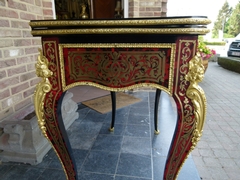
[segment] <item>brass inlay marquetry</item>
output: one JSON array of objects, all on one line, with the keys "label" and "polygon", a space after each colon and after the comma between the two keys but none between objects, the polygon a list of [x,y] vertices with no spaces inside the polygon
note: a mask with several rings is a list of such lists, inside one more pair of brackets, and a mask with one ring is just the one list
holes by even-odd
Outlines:
[{"label": "brass inlay marquetry", "polygon": [[[188,134],[193,133],[193,136],[191,141],[192,145],[187,155],[187,157],[188,157],[191,152],[196,146],[202,135],[204,122],[205,122],[206,115],[207,105],[205,94],[201,87],[197,85],[200,81],[201,82],[204,76],[204,67],[202,64],[202,60],[199,54],[198,54],[192,58],[189,62],[189,70],[187,74],[185,75],[185,79],[190,82],[190,84],[186,92],[186,96],[190,99],[193,104],[193,106],[194,110],[192,110],[192,106],[188,104],[191,102],[186,101],[185,105],[185,109],[190,108],[189,112],[190,112],[193,111],[194,117],[194,119],[189,118],[193,114],[189,113],[186,117],[185,115],[186,121],[188,121],[191,119],[193,128]],[[178,176],[181,169],[187,158],[186,158],[185,158],[179,169],[176,177]],[[185,127],[187,123],[185,121]]]},{"label": "brass inlay marquetry", "polygon": [[186,24],[191,25],[196,25],[200,24],[203,25],[207,25],[211,23],[211,20],[204,17],[200,17],[196,18],[192,17],[194,18],[182,18],[154,19],[132,19],[126,20],[128,19],[120,20],[94,20],[74,21],[68,21],[64,20],[60,21],[40,21],[34,22],[34,21],[29,23],[31,27],[50,26],[133,26],[152,25],[171,25],[178,24],[178,25],[182,24],[182,25]]},{"label": "brass inlay marquetry", "polygon": [[[184,146],[177,148],[173,151],[173,158],[171,160],[171,165],[172,169],[169,169],[168,177],[169,179],[173,178],[175,170],[178,168],[178,170],[176,175],[176,179],[186,159],[180,164],[180,168],[173,165],[178,163],[183,160],[174,157],[183,157],[186,152],[186,148],[189,144],[194,142],[198,135],[195,130],[195,124],[196,120],[194,116],[196,110],[192,104],[192,98],[186,94],[188,93],[190,87],[188,78],[186,78],[193,67],[191,64],[193,59],[193,55],[197,53],[196,52],[197,40],[180,40],[179,45],[177,51],[178,53],[176,59],[177,63],[176,66],[177,70],[175,75],[176,81],[174,94],[176,99],[178,103],[179,108],[181,111],[180,116],[181,121],[179,129],[181,129],[183,135],[179,136],[176,143],[179,144],[184,144]],[[189,141],[188,136],[194,136],[192,140]],[[194,63],[196,69],[198,68],[198,64]],[[187,153],[187,157],[191,151],[191,150]]]},{"label": "brass inlay marquetry", "polygon": [[[64,166],[63,159],[62,161],[61,157],[64,157],[65,161],[67,161],[67,165],[72,163],[70,158],[66,149],[56,149],[56,145],[57,143],[57,147],[61,147],[64,143],[63,139],[59,139],[61,131],[55,126],[58,124],[57,119],[55,112],[54,105],[56,104],[57,98],[57,94],[61,92],[60,70],[58,69],[59,65],[58,55],[57,48],[58,47],[57,42],[53,40],[47,41],[46,40],[42,42],[43,46],[43,51],[45,52],[45,56],[48,66],[48,68],[52,71],[52,75],[47,79],[51,82],[51,89],[48,93],[50,94],[44,98],[45,104],[45,109],[42,109],[42,113],[43,113],[48,117],[47,120],[45,127],[48,131],[47,130],[46,136],[54,150],[56,154],[59,159],[62,166],[67,179],[72,179],[75,177],[75,173],[71,167],[72,166]],[[51,137],[51,141],[49,138],[47,137]],[[54,130],[56,127],[56,131]]]},{"label": "brass inlay marquetry", "polygon": [[[188,60],[192,54],[196,54],[196,42],[187,40],[180,40],[178,59],[182,59],[182,63],[175,76],[179,79],[175,82],[179,82],[179,91],[175,90],[175,95],[179,102],[180,110],[186,110],[181,112],[183,121],[180,128],[182,129],[185,135],[178,139],[179,144],[185,144],[186,147],[190,143],[192,143],[191,150],[187,153],[187,157],[193,149],[194,149],[202,134],[203,125],[205,120],[206,112],[206,98],[204,93],[202,89],[197,85],[203,79],[204,75],[204,68],[200,59],[199,55],[194,56],[188,63]],[[186,152],[182,146],[182,150],[176,149],[173,154],[177,154],[180,156],[182,156],[178,154],[183,154]],[[191,141],[187,143],[186,137],[193,136]],[[177,177],[186,159],[182,163],[177,173]],[[192,52],[190,45],[193,44]],[[170,176],[173,174],[169,172]],[[180,162],[180,159],[176,160]]]},{"label": "brass inlay marquetry", "polygon": [[39,35],[66,35],[75,34],[73,35],[82,34],[198,34],[202,35],[206,34],[211,31],[210,30],[205,28],[88,28],[84,29],[58,29],[38,30],[33,30],[31,31],[32,35],[36,36]]},{"label": "brass inlay marquetry", "polygon": [[[175,44],[157,44],[151,43],[141,44],[121,43],[119,44],[60,44],[59,46],[62,86],[63,90],[65,91],[78,85],[91,85],[109,91],[119,91],[128,90],[141,87],[149,86],[161,89],[171,95],[173,87],[173,73]],[[114,52],[104,50],[103,48],[160,48],[171,49],[168,87],[161,86],[159,83],[164,81],[166,57],[165,51],[160,50],[156,51],[124,51],[118,49]],[[63,48],[102,48],[103,50],[97,53],[94,51],[84,51],[82,49],[80,54],[78,50],[69,52],[67,60],[63,56]],[[68,68],[70,72],[70,78],[75,82],[70,84],[66,84],[66,78],[64,61],[68,62]],[[88,68],[95,70],[93,71],[87,71]],[[86,66],[88,67],[83,69],[79,68]],[[123,56],[120,61],[119,56]],[[149,79],[151,83],[147,83]],[[105,85],[101,83],[105,81]]]}]

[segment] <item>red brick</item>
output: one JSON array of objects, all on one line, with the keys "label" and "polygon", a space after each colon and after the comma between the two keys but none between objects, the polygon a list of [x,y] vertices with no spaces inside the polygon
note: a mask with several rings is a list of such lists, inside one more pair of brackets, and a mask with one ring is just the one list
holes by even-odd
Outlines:
[{"label": "red brick", "polygon": [[26,73],[20,76],[20,82],[23,82],[33,78],[37,76],[36,75],[35,71],[27,73]]},{"label": "red brick", "polygon": [[19,83],[19,77],[13,77],[11,78],[7,78],[6,80],[6,78],[0,81],[0,89],[3,89],[7,87],[15,85]]},{"label": "red brick", "polygon": [[14,59],[7,59],[9,60],[4,60],[0,61],[0,68],[4,68],[9,67],[16,65],[16,60]]},{"label": "red brick", "polygon": [[37,16],[37,20],[44,20],[44,17],[42,16]]},{"label": "red brick", "polygon": [[44,9],[43,12],[44,16],[53,16],[53,11],[50,9]]},{"label": "red brick", "polygon": [[166,12],[162,12],[161,15],[161,17],[167,17],[167,13]]},{"label": "red brick", "polygon": [[21,67],[12,68],[8,70],[7,71],[9,77],[16,75],[22,74],[22,73],[26,72],[26,66],[19,66]]},{"label": "red brick", "polygon": [[23,37],[32,37],[31,30],[25,30],[27,31],[22,31],[23,33]]},{"label": "red brick", "polygon": [[37,84],[43,79],[39,77],[35,77],[34,79],[30,81],[30,86],[34,86],[35,88],[36,84]]},{"label": "red brick", "polygon": [[5,6],[5,0],[0,0],[0,6]]},{"label": "red brick", "polygon": [[155,2],[155,6],[157,6],[161,7],[162,5],[162,1],[164,0],[160,1],[157,1]]},{"label": "red brick", "polygon": [[[42,6],[42,0],[35,0],[35,5],[38,6]],[[33,0],[31,0],[31,1],[32,1]]]},{"label": "red brick", "polygon": [[23,2],[30,4],[34,4],[34,1],[32,0],[20,0]]},{"label": "red brick", "polygon": [[38,48],[40,47],[31,47],[29,48],[25,48],[25,54],[33,54],[38,53]]},{"label": "red brick", "polygon": [[15,28],[19,28],[24,29],[22,28],[26,29],[29,29],[30,27],[29,26],[29,22],[27,21],[16,21],[12,20],[11,23],[11,27]]},{"label": "red brick", "polygon": [[33,39],[32,40],[32,44],[35,45],[41,45],[41,39],[39,38],[35,38]]},{"label": "red brick", "polygon": [[17,49],[18,48],[14,49],[9,48],[9,49],[2,51],[4,52],[4,56],[5,58],[12,57],[20,56],[24,55],[24,50],[19,48]]},{"label": "red brick", "polygon": [[134,0],[133,1],[129,1],[129,6],[139,6],[139,2]]},{"label": "red brick", "polygon": [[[34,71],[35,72],[35,64],[28,64],[27,67],[27,71]],[[34,77],[33,75],[32,79]],[[35,75],[35,73],[33,74]]]},{"label": "red brick", "polygon": [[27,106],[32,103],[32,102],[31,98],[27,98],[29,99],[26,99],[15,105],[14,109],[16,110],[14,111],[17,111]]},{"label": "red brick", "polygon": [[139,7],[139,11],[146,11],[146,7]]},{"label": "red brick", "polygon": [[2,105],[3,109],[9,108],[10,107],[14,104],[15,104],[19,102],[23,99],[22,94],[16,94],[18,95],[11,96],[6,99],[2,101]]},{"label": "red brick", "polygon": [[14,18],[18,19],[19,18],[18,14],[16,10],[4,9],[0,7],[0,17],[5,17]]},{"label": "red brick", "polygon": [[167,12],[167,4],[163,3],[162,8],[162,12]]},{"label": "red brick", "polygon": [[28,56],[17,58],[17,64],[24,64],[34,62],[36,60],[35,56],[32,56],[30,55]]},{"label": "red brick", "polygon": [[35,56],[33,58],[35,62],[38,58],[39,53],[32,56]]},{"label": "red brick", "polygon": [[154,12],[154,17],[161,17],[162,16],[162,12]]},{"label": "red brick", "polygon": [[7,89],[5,90],[0,92],[0,100],[4,99],[10,96],[10,92],[9,89]]},{"label": "red brick", "polygon": [[8,0],[8,7],[19,10],[26,11],[27,11],[27,9],[26,4],[25,4],[11,0]]},{"label": "red brick", "polygon": [[28,12],[35,14],[42,15],[43,13],[42,8],[40,8],[36,6],[30,6],[29,4],[28,8]]},{"label": "red brick", "polygon": [[13,41],[10,39],[2,39],[0,42],[0,48],[3,47],[8,47],[13,46]]},{"label": "red brick", "polygon": [[30,96],[33,96],[35,89],[35,87],[33,87],[23,92],[23,97],[26,98]]},{"label": "red brick", "polygon": [[0,79],[2,79],[6,77],[6,71],[4,70],[2,71],[0,71]]},{"label": "red brick", "polygon": [[139,5],[140,6],[146,7],[147,6],[154,6],[155,5],[155,1],[151,1],[150,0],[146,1],[141,1]]},{"label": "red brick", "polygon": [[14,45],[17,46],[31,46],[31,39],[16,39],[18,40],[14,40]]},{"label": "red brick", "polygon": [[134,17],[133,13],[129,13],[129,18],[133,18]]},{"label": "red brick", "polygon": [[36,15],[29,13],[24,12],[20,12],[20,18],[24,20],[35,20],[36,19]]},{"label": "red brick", "polygon": [[139,12],[139,16],[142,17],[152,17],[153,16],[153,12]]},{"label": "red brick", "polygon": [[9,20],[0,19],[0,27],[10,27],[10,25]]},{"label": "red brick", "polygon": [[29,88],[29,86],[28,82],[26,82],[22,84],[19,84],[16,86],[12,88],[11,89],[12,94],[15,94],[20,92],[28,88]]},{"label": "red brick", "polygon": [[148,7],[147,6],[146,11],[152,11],[150,12],[155,11],[161,11],[161,8],[159,7]]},{"label": "red brick", "polygon": [[43,1],[43,7],[52,8],[52,2],[49,1],[45,2],[47,1]]},{"label": "red brick", "polygon": [[0,31],[0,37],[5,37],[3,38],[8,37],[21,37],[21,31],[19,30],[13,30],[8,28],[8,29],[1,28]]},{"label": "red brick", "polygon": [[52,20],[53,18],[53,16],[44,16],[44,20]]},{"label": "red brick", "polygon": [[139,9],[139,7],[130,7],[129,10],[129,12],[138,11]]}]

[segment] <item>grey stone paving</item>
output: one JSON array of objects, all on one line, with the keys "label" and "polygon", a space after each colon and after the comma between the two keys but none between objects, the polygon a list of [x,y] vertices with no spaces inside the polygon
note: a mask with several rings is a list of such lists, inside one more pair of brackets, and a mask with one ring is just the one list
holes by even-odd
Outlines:
[{"label": "grey stone paving", "polygon": [[200,176],[204,180],[240,180],[240,109],[240,74],[227,70],[218,65],[217,62],[210,62],[203,81],[199,84],[205,92],[207,99],[207,115],[204,127],[203,136],[195,149],[192,153],[193,158]]}]

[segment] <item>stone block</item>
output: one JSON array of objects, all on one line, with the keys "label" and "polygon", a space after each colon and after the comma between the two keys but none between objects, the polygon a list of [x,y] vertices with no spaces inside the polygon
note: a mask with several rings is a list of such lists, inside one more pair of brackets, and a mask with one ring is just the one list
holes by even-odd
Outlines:
[{"label": "stone block", "polygon": [[[35,116],[34,107],[35,106],[31,105],[14,114],[0,122],[0,160],[3,162],[18,162],[30,164],[35,165],[41,162],[46,153],[51,149],[51,145],[43,135],[41,131],[38,126],[37,116]],[[79,114],[76,112],[78,107],[77,103],[72,100],[73,94],[67,91],[63,100],[61,110],[62,108],[62,115],[64,123],[66,129],[68,129],[71,124],[79,117]]]}]

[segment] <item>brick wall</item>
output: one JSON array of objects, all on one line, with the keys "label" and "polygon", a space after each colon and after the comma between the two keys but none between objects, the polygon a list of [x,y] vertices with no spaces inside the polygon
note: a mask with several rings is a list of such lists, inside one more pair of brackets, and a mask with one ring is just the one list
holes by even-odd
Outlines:
[{"label": "brick wall", "polygon": [[165,17],[167,12],[167,0],[129,0],[129,17]]},{"label": "brick wall", "polygon": [[35,74],[35,64],[38,53],[38,48],[41,47],[41,43],[40,38],[33,38],[30,32],[29,21],[32,20],[49,19],[53,17],[52,6],[51,0],[0,0],[0,121],[4,118],[25,107],[33,102],[33,95],[35,86],[39,81]]}]

